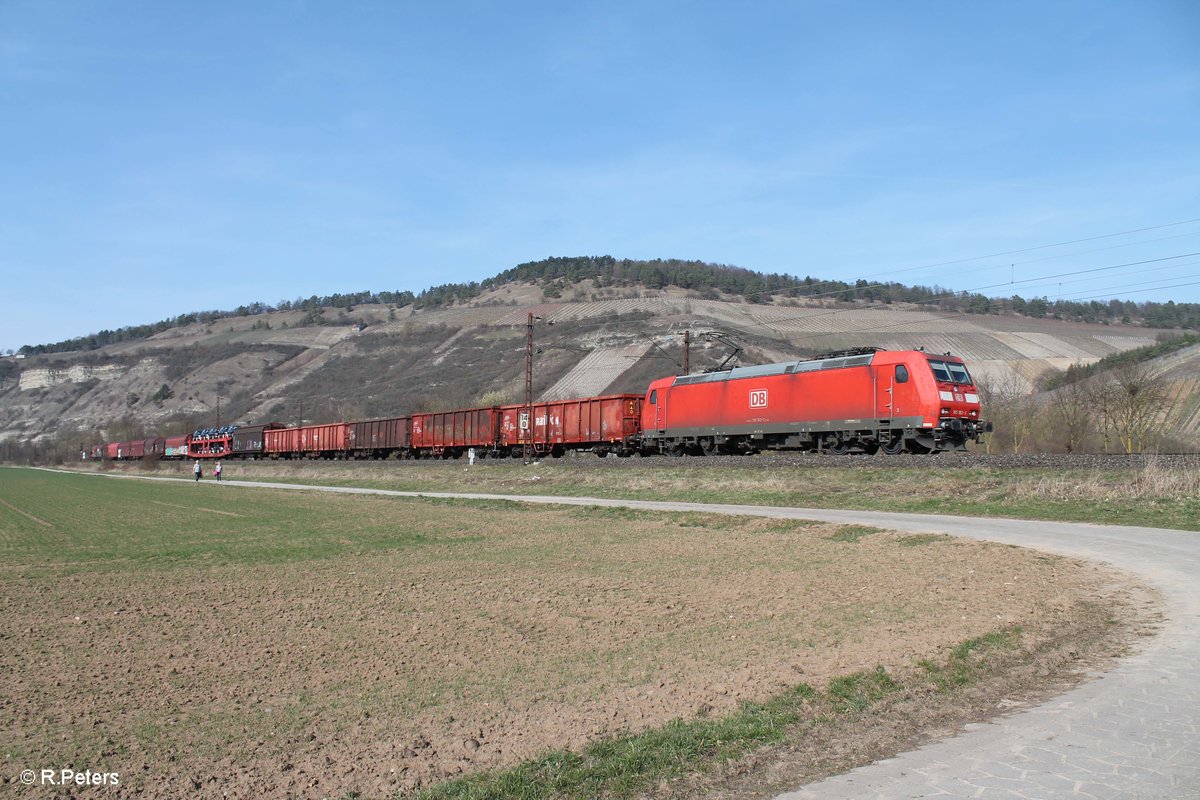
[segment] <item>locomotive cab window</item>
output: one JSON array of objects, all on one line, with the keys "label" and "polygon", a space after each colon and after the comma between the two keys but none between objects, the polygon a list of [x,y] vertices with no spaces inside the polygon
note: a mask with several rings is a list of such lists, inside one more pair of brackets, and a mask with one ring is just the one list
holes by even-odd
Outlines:
[{"label": "locomotive cab window", "polygon": [[909,371],[905,365],[901,364],[896,366],[895,371],[895,381],[898,383],[906,383],[909,379]]},{"label": "locomotive cab window", "polygon": [[971,384],[971,379],[964,365],[958,363],[948,362],[947,364],[954,382],[960,384]]},{"label": "locomotive cab window", "polygon": [[941,360],[930,360],[929,363],[936,379],[940,382],[963,384],[971,384],[971,379],[964,365],[960,363],[940,361]]},{"label": "locomotive cab window", "polygon": [[657,405],[657,389],[651,391],[648,402],[653,405]]}]

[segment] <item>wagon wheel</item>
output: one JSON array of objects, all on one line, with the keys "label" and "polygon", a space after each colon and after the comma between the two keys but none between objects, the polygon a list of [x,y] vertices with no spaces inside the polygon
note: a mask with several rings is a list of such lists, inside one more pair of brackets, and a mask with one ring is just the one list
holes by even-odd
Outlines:
[{"label": "wagon wheel", "polygon": [[716,454],[718,449],[718,448],[713,437],[706,437],[700,439],[698,444],[701,454],[708,456]]},{"label": "wagon wheel", "polygon": [[905,448],[905,442],[902,434],[893,434],[890,438],[881,443],[881,448],[884,453],[890,455],[895,455],[903,452]]},{"label": "wagon wheel", "polygon": [[851,448],[848,442],[839,438],[837,439],[830,439],[828,447],[830,453],[836,455],[845,455],[849,453]]},{"label": "wagon wheel", "polygon": [[919,443],[915,440],[909,440],[906,444],[909,452],[915,454],[928,454],[933,450]]},{"label": "wagon wheel", "polygon": [[668,455],[674,458],[685,456],[685,450],[683,444],[675,443],[668,448]]}]

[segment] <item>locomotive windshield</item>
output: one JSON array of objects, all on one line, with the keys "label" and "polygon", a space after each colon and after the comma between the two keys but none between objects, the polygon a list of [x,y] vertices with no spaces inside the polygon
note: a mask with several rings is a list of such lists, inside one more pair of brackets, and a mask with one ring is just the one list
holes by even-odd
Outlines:
[{"label": "locomotive windshield", "polygon": [[950,382],[958,384],[972,384],[971,379],[964,365],[960,363],[935,360],[930,359],[929,364],[938,382]]}]

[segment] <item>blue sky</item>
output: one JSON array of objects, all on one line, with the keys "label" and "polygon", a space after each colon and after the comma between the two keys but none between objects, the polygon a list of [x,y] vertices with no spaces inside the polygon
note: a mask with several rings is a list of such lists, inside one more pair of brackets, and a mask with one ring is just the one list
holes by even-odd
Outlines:
[{"label": "blue sky", "polygon": [[[0,277],[10,300],[0,321],[0,350],[244,303],[359,290],[411,289],[488,277],[519,263],[555,255],[686,258],[823,278],[875,278],[969,290],[1017,280],[985,294],[1200,302],[1200,256],[1141,263],[1200,251],[1200,220],[1200,196],[1200,2],[913,3],[707,2],[111,2],[0,0]],[[1141,229],[1152,230],[984,259],[976,257]],[[1115,268],[1081,276],[1052,277],[1108,265]]]}]

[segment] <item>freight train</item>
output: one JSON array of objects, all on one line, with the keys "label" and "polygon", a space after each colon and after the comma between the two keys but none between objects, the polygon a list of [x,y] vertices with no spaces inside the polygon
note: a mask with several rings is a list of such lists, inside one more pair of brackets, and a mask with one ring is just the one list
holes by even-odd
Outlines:
[{"label": "freight train", "polygon": [[520,457],[528,450],[538,456],[560,456],[569,451],[589,451],[601,456],[747,454],[770,450],[819,450],[831,453],[932,453],[962,449],[993,428],[981,418],[979,394],[961,358],[916,350],[888,351],[876,348],[857,348],[808,359],[663,378],[652,382],[643,394],[624,394],[413,414],[391,418],[290,427],[277,423],[202,429],[189,435],[102,444],[91,449],[91,458],[117,460],[192,458],[310,459],[457,458],[474,449],[478,457]]}]

